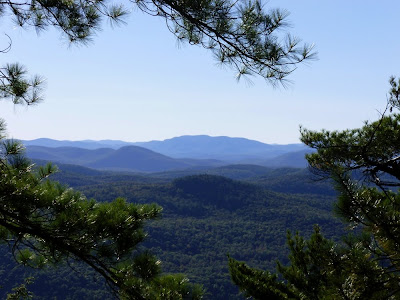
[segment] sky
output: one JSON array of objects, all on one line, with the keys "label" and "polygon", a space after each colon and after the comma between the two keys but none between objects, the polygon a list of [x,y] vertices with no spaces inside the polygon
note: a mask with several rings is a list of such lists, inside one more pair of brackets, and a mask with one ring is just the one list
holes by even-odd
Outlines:
[{"label": "sky", "polygon": [[234,69],[219,66],[210,52],[200,47],[176,43],[176,39],[167,29],[162,19],[144,14],[136,9],[126,19],[127,24],[112,28],[106,23],[88,46],[69,45],[57,30],[48,30],[37,35],[35,31],[23,29],[10,25],[6,17],[0,18],[0,43],[7,43],[4,32],[12,38],[12,50],[2,56],[2,63],[19,62],[26,66],[31,74],[38,74],[46,78],[45,101],[33,107],[15,106],[7,100],[0,100],[0,116],[6,120],[9,137],[27,140],[44,137],[61,140],[108,139],[130,141],[164,140],[175,136],[204,134],[214,136],[243,137],[267,143],[287,144],[299,142],[299,125],[312,130],[338,130],[361,127],[365,120],[375,121],[386,104],[389,75],[400,75],[400,41],[398,37],[400,1],[337,0],[333,1],[307,0],[302,1],[284,0],[270,0],[264,8],[280,8],[289,10],[290,32],[307,43],[314,43],[319,59],[300,66],[289,78],[293,83],[287,88],[271,86],[261,78],[251,77],[251,84],[244,80],[236,82]]}]

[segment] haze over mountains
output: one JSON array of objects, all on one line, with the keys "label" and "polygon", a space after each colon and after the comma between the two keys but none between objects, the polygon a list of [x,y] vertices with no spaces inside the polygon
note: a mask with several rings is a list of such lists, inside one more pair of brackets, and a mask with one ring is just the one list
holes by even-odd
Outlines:
[{"label": "haze over mountains", "polygon": [[258,141],[241,138],[223,137],[225,136],[216,137],[212,137],[205,135],[197,135],[195,136],[184,136],[167,139],[163,141],[137,142],[136,145],[176,158],[207,158],[218,159],[226,161],[240,161],[246,159],[266,159],[274,157],[280,154],[307,149],[303,144],[290,144],[286,145],[266,144]]},{"label": "haze over mountains", "polygon": [[306,166],[304,155],[310,152],[308,148],[301,144],[278,145],[268,144],[242,138],[220,137],[200,136],[183,136],[161,141],[140,142],[134,143],[112,140],[93,141],[89,140],[79,141],[59,141],[45,138],[28,141],[22,141],[27,149],[27,156],[33,159],[38,159],[70,164],[74,164],[97,169],[124,171],[147,172],[157,172],[173,170],[180,170],[194,168],[209,168],[232,164],[251,164],[272,167],[292,167],[301,168]]},{"label": "haze over mountains", "polygon": [[[231,282],[228,270],[226,253],[257,267],[274,271],[276,258],[283,260],[288,254],[285,245],[285,234],[288,229],[310,233],[314,223],[320,224],[329,237],[340,231],[340,224],[331,217],[330,210],[336,195],[329,182],[315,182],[308,169],[292,168],[307,166],[303,155],[310,150],[300,144],[288,145],[270,145],[244,139],[221,137],[194,136],[173,138],[169,140],[135,144],[118,141],[59,141],[47,139],[24,141],[28,155],[38,165],[45,165],[47,160],[54,162],[59,170],[50,178],[81,192],[90,199],[105,203],[121,196],[130,203],[156,203],[163,208],[163,219],[145,225],[149,237],[143,245],[163,261],[163,271],[169,273],[185,273],[192,282],[203,284],[207,291],[204,299],[222,300],[227,299],[243,299]],[[32,290],[44,299],[62,298],[69,293],[80,299],[93,298],[94,293],[103,295],[102,286],[96,286],[100,281],[92,282],[92,287],[67,269],[59,269],[53,273],[33,273],[38,283]],[[4,285],[10,290],[18,278],[24,278],[21,271],[13,267],[0,251],[5,277],[10,279]],[[51,282],[51,289],[42,288]],[[81,274],[90,274],[83,268]],[[110,298],[106,295],[98,298]]]}]

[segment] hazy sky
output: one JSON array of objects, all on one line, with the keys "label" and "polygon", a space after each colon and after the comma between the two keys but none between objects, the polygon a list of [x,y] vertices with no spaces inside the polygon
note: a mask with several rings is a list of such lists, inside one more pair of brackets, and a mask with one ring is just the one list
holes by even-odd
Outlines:
[{"label": "hazy sky", "polygon": [[[287,89],[279,88],[275,89],[259,78],[254,77],[252,86],[243,81],[236,83],[234,70],[219,67],[209,51],[196,46],[179,45],[167,29],[162,19],[146,15],[134,10],[124,26],[112,29],[107,24],[89,46],[71,46],[54,30],[42,32],[38,37],[34,31],[10,27],[4,18],[0,22],[1,33],[10,34],[13,42],[11,52],[2,55],[2,62],[22,62],[31,73],[43,75],[47,81],[44,102],[34,107],[13,106],[10,102],[0,101],[0,116],[6,120],[10,137],[25,139],[44,137],[73,140],[90,139],[118,139],[128,141],[160,140],[176,136],[203,134],[218,136],[244,137],[270,143],[298,143],[300,124],[311,129],[340,129],[360,127],[364,120],[374,120],[385,106],[389,75],[400,75],[400,41],[398,37],[400,1],[338,0],[334,1],[308,0],[300,1],[270,0],[265,7],[280,7],[290,11],[291,32],[307,43],[315,43],[319,59],[307,65],[301,65],[289,79],[295,82]],[[7,40],[0,35],[0,41],[5,44]]]}]

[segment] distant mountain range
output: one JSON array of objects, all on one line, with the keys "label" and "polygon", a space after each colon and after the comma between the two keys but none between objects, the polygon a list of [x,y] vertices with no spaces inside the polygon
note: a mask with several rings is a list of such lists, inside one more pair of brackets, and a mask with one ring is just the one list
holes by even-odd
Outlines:
[{"label": "distant mountain range", "polygon": [[175,158],[210,158],[228,161],[239,161],[253,159],[260,159],[265,160],[289,152],[304,150],[307,147],[302,144],[294,144],[282,145],[268,144],[253,140],[242,138],[235,138],[222,136],[218,137],[212,137],[205,135],[198,135],[194,136],[182,136],[164,140],[165,141],[155,141],[136,143],[134,144]]},{"label": "distant mountain range", "polygon": [[89,140],[76,141],[62,140],[57,140],[46,138],[38,138],[40,139],[28,140],[20,140],[26,146],[41,146],[53,148],[60,147],[73,147],[93,150],[96,149],[105,148],[118,149],[124,146],[133,145],[135,144],[133,143],[116,140],[103,140],[99,141]]},{"label": "distant mountain range", "polygon": [[104,170],[143,172],[157,172],[182,169],[217,166],[223,165],[225,163],[215,160],[175,159],[155,152],[142,147],[134,146],[125,146],[118,149],[104,148],[96,149],[92,150],[74,147],[60,147],[54,148],[39,146],[26,146],[26,152],[27,156],[32,159],[37,159],[68,164],[77,165]]},{"label": "distant mountain range", "polygon": [[304,168],[307,164],[303,156],[311,151],[302,144],[279,145],[267,144],[242,138],[200,136],[183,136],[161,141],[156,141],[132,143],[115,140],[93,141],[89,140],[79,141],[60,141],[44,138],[28,141],[22,141],[27,148],[27,156],[31,158],[63,163],[79,165],[96,169],[142,172],[161,172],[165,171],[215,167],[230,164],[252,164],[276,168],[281,167],[289,167]]}]

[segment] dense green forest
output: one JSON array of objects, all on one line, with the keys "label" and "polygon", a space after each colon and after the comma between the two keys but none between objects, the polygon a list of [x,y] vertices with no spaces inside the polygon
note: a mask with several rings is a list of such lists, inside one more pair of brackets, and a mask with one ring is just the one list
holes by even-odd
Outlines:
[{"label": "dense green forest", "polygon": [[[252,266],[273,271],[277,259],[287,263],[286,230],[298,231],[307,236],[311,233],[313,224],[319,224],[327,237],[338,237],[342,231],[342,225],[332,217],[332,206],[335,199],[333,192],[328,183],[315,182],[307,169],[272,169],[238,165],[216,169],[210,173],[219,173],[226,176],[200,174],[178,177],[173,173],[155,174],[151,177],[138,174],[102,172],[69,165],[60,165],[60,170],[53,178],[82,192],[89,198],[94,198],[100,201],[110,201],[118,197],[124,197],[131,203],[156,203],[163,208],[162,218],[151,222],[145,227],[149,236],[141,247],[150,249],[162,262],[162,270],[167,273],[183,273],[193,282],[202,284],[206,288],[205,299],[242,299],[237,287],[231,283],[227,261],[227,254],[236,259],[248,262]],[[69,298],[73,299],[85,297],[103,299],[110,296],[109,292],[101,279],[81,265],[77,264],[72,266],[59,266],[55,269],[50,268],[34,273],[35,282],[29,287],[38,298]],[[10,258],[3,258],[2,292],[7,292],[18,282],[22,282],[23,278],[31,275],[32,270],[15,265]],[[3,247],[3,257],[9,256],[8,251]],[[242,178],[241,182],[227,177]],[[288,192],[283,193],[285,186]]]},{"label": "dense green forest", "polygon": [[[377,122],[366,121],[362,129],[317,132],[300,128],[302,142],[317,151],[306,156],[310,167],[335,183],[338,194],[336,212],[354,233],[337,242],[344,232],[341,223],[333,218],[331,211],[337,195],[325,182],[313,182],[306,170],[284,169],[267,170],[251,166],[233,166],[205,169],[222,165],[218,162],[179,161],[134,146],[122,147],[106,158],[102,149],[97,161],[85,162],[95,157],[87,151],[79,160],[60,160],[53,150],[46,150],[51,157],[44,157],[36,146],[34,158],[70,163],[80,163],[84,166],[117,171],[164,172],[152,175],[107,173],[71,166],[63,167],[58,175],[52,177],[62,185],[47,179],[55,171],[50,164],[35,171],[18,142],[7,139],[5,122],[0,117],[0,239],[4,244],[0,250],[1,264],[1,297],[5,298],[19,283],[35,281],[28,286],[38,299],[102,299],[116,297],[122,299],[200,299],[204,293],[199,286],[190,284],[186,278],[203,285],[205,299],[243,299],[237,288],[256,299],[393,299],[399,297],[400,195],[398,191],[400,176],[400,116],[391,112],[400,108],[400,80],[391,77],[387,105]],[[212,53],[218,64],[231,67],[238,78],[257,75],[273,85],[289,84],[287,77],[302,64],[316,57],[313,46],[282,30],[289,25],[286,20],[288,12],[283,9],[266,10],[260,1],[149,1],[129,1],[141,12],[161,18],[178,41],[202,47]],[[86,44],[103,26],[104,18],[113,25],[125,23],[124,18],[131,10],[126,3],[88,0],[50,1],[0,1],[0,17],[21,27],[42,31],[48,28],[57,29],[70,44]],[[43,100],[44,78],[37,75],[29,76],[25,67],[18,63],[6,63],[0,67],[0,99],[16,104],[33,105]],[[341,75],[329,65],[329,76],[320,74],[308,90],[321,90],[307,98],[335,99],[335,109],[313,111],[314,101],[300,104],[317,116],[335,113],[342,116],[342,108],[354,113],[352,108],[336,105],[339,94],[328,94],[319,79],[339,87],[346,95],[344,101],[362,95],[349,94]],[[264,161],[261,165],[306,167],[303,150]],[[99,118],[103,114],[92,106],[84,114],[85,126],[75,127],[67,111],[56,109],[68,117],[67,130],[71,132],[94,123],[89,114]],[[333,51],[335,66],[363,50],[349,51],[354,47],[343,47],[345,55]],[[5,32],[6,42],[0,53],[5,54],[12,50],[13,38]],[[67,71],[60,83],[76,94],[81,93],[67,80]],[[51,109],[42,119],[58,131],[62,126],[53,126]],[[33,59],[43,65],[50,61],[49,57],[36,54]],[[362,78],[362,87],[377,83],[374,77]],[[108,73],[122,74],[113,61],[112,68],[103,67]],[[281,113],[289,109],[300,116],[291,102],[288,106],[276,109]],[[25,130],[35,131],[34,122],[22,122]],[[288,230],[300,234],[287,235],[290,252],[285,248],[285,234]],[[44,268],[36,272],[15,262]],[[334,30],[343,42],[343,31],[335,24]],[[348,18],[361,25],[363,21],[353,14]],[[146,159],[161,169],[141,165]],[[389,16],[374,9],[371,20],[380,15]],[[386,63],[376,59],[378,65],[370,69],[377,70]],[[276,260],[280,260],[277,269],[279,275],[272,274]],[[193,168],[169,174],[166,170]],[[122,116],[107,111],[107,116],[118,116],[118,124]],[[327,80],[331,74],[343,82]],[[167,76],[179,83],[179,91],[183,84],[174,76]],[[116,91],[123,90],[116,85],[106,85]],[[117,123],[105,117],[106,126]],[[132,51],[128,58],[143,57]],[[138,158],[135,164],[127,166],[132,157]],[[120,98],[116,92],[106,100]],[[252,158],[241,163],[259,163]],[[99,109],[105,98],[96,100]],[[365,18],[371,7],[360,13]],[[152,56],[143,62],[153,64]],[[133,70],[142,77],[141,68]],[[35,53],[34,43],[29,43],[31,50]],[[217,81],[219,91],[225,85]],[[158,257],[163,261],[162,274]],[[328,35],[330,42],[339,40]],[[304,96],[294,98],[302,103]],[[156,71],[160,74],[170,74],[161,70]],[[258,125],[247,129],[264,128]],[[146,49],[139,43],[136,48]],[[287,161],[300,163],[287,165]],[[188,89],[190,95],[196,89]]]}]

